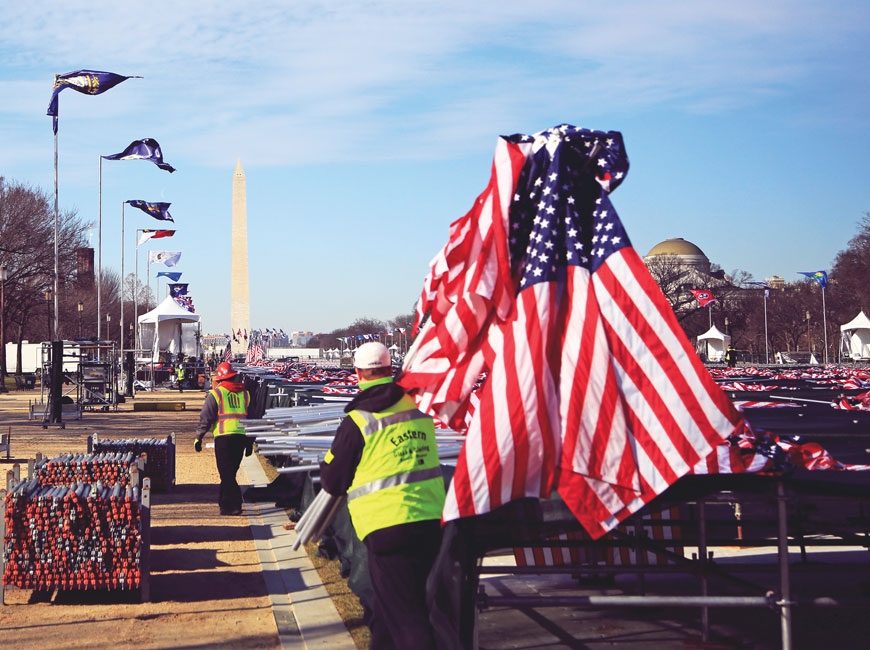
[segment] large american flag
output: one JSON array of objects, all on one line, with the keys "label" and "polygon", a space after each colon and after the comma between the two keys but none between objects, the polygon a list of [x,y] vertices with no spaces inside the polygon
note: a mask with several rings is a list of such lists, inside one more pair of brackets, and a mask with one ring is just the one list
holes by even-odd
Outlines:
[{"label": "large american flag", "polygon": [[718,465],[716,450],[745,423],[699,360],[664,297],[631,244],[608,196],[622,181],[629,167],[621,135],[562,125],[537,134],[502,137],[498,140],[489,184],[468,213],[451,225],[448,243],[432,262],[417,309],[417,339],[406,357],[400,382],[426,411],[467,434],[443,511],[444,521],[486,512],[520,497],[549,497],[556,489],[592,537],[601,536],[685,474]]}]

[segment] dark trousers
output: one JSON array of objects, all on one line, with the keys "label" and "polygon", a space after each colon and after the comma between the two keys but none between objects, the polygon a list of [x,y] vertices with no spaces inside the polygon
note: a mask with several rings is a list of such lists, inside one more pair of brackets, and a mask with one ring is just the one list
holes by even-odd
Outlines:
[{"label": "dark trousers", "polygon": [[429,619],[429,613],[426,603],[426,581],[440,546],[441,529],[439,520],[429,520],[396,526],[372,532],[364,540],[368,555],[368,567],[373,590],[372,620],[370,624],[371,636],[370,650],[436,650],[434,635]]},{"label": "dark trousers", "polygon": [[229,512],[240,509],[242,504],[241,490],[236,479],[236,475],[240,466],[247,443],[246,435],[241,434],[227,434],[214,437],[216,466],[220,477],[219,496],[219,505],[221,513]]}]

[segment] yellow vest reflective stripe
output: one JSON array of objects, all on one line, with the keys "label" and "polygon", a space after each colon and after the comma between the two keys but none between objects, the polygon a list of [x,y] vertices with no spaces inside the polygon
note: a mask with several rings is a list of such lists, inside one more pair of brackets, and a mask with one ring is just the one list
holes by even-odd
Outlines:
[{"label": "yellow vest reflective stripe", "polygon": [[176,376],[178,380],[183,380],[185,376],[185,371],[183,367],[179,367],[176,371]]},{"label": "yellow vest reflective stripe", "polygon": [[351,501],[356,498],[387,488],[427,480],[435,477],[444,478],[440,466],[424,470],[418,470],[403,474],[396,475],[373,481],[348,492],[347,499]]},{"label": "yellow vest reflective stripe", "polygon": [[212,432],[215,437],[222,435],[235,434],[244,434],[244,430],[239,421],[246,417],[249,398],[247,391],[237,392],[230,391],[223,386],[208,391],[215,398],[217,405],[217,420],[212,427]]},{"label": "yellow vest reflective stripe", "polygon": [[362,540],[371,532],[391,526],[423,520],[440,519],[445,497],[445,488],[439,460],[432,418],[419,411],[411,398],[406,395],[386,411],[374,413],[357,410],[348,413],[363,434],[364,444],[361,459],[348,492],[348,508],[358,537]]}]

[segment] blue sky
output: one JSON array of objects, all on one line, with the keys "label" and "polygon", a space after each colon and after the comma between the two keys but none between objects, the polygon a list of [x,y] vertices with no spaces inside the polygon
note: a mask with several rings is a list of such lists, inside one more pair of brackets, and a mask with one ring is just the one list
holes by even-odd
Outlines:
[{"label": "blue sky", "polygon": [[[171,202],[175,226],[126,209],[125,273],[133,272],[136,228],[174,227],[174,238],[153,240],[139,249],[140,278],[144,283],[146,250],[181,250],[182,283],[187,281],[206,333],[229,331],[229,269],[232,174],[238,159],[246,170],[252,328],[329,331],[361,317],[387,320],[412,311],[431,259],[446,241],[449,223],[464,214],[486,185],[496,138],[502,134],[533,133],[561,123],[622,132],[632,168],[612,199],[640,255],[670,236],[689,239],[726,271],[743,270],[760,280],[774,275],[798,281],[798,271],[829,269],[870,207],[870,74],[870,4],[862,0],[681,1],[601,3],[539,0],[407,2],[403,0],[227,3],[215,0],[116,2],[69,0],[50,12],[39,2],[0,7],[0,175],[53,192],[54,144],[47,108],[55,74],[86,68],[140,76],[92,98],[67,89],[59,95],[59,205],[95,222],[102,203],[102,267],[121,270],[121,204],[130,199]],[[174,175],[143,161],[104,161],[99,195],[99,160],[146,136],[158,140]]]}]

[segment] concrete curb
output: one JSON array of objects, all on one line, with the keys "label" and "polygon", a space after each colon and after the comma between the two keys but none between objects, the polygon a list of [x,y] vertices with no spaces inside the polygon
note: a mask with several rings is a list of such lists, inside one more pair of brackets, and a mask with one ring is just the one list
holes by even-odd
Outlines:
[{"label": "concrete curb", "polygon": [[[255,544],[274,615],[282,648],[290,650],[356,650],[356,646],[303,547],[294,552],[292,545],[297,533],[284,527],[290,522],[284,509],[260,503],[245,502],[244,508],[249,520]],[[255,454],[244,458],[242,467],[249,485],[268,485],[268,480]]]}]

